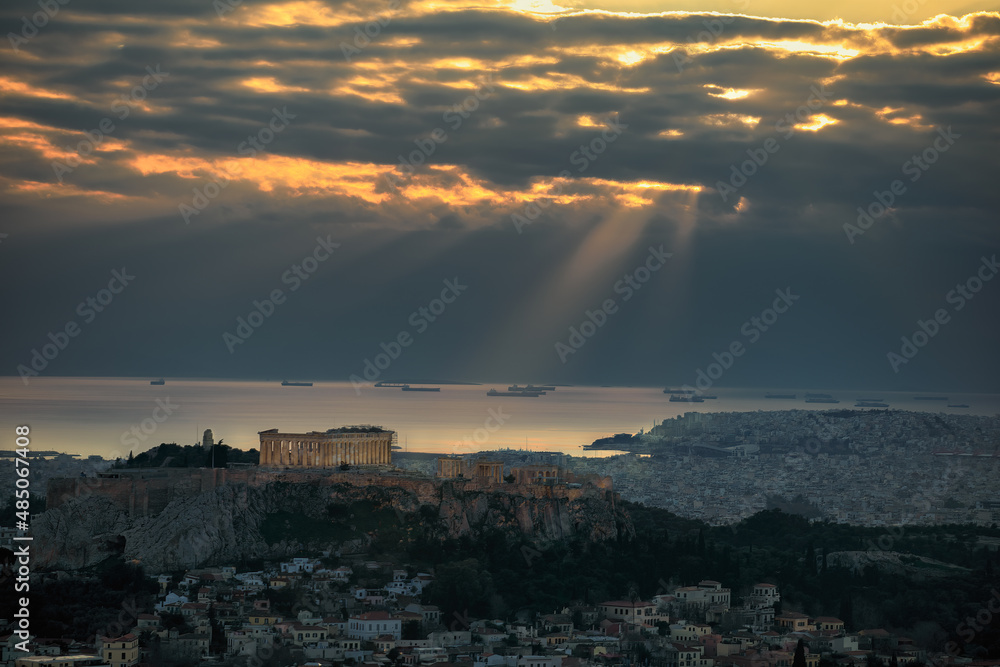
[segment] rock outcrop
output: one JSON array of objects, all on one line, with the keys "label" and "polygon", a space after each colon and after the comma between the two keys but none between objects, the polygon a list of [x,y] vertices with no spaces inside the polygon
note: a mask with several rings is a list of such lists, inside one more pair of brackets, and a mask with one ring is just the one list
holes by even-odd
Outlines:
[{"label": "rock outcrop", "polygon": [[423,534],[445,539],[499,532],[514,540],[528,539],[537,545],[574,537],[596,542],[635,535],[630,518],[618,505],[615,493],[600,489],[559,489],[510,484],[486,487],[455,481],[357,474],[299,475],[293,473],[264,476],[251,483],[236,483],[173,498],[155,515],[130,512],[112,498],[96,492],[71,499],[37,517],[34,523],[36,568],[73,570],[87,567],[114,556],[141,561],[149,574],[206,565],[235,564],[247,559],[288,557],[303,551],[336,550],[375,539],[384,526],[419,525]]}]

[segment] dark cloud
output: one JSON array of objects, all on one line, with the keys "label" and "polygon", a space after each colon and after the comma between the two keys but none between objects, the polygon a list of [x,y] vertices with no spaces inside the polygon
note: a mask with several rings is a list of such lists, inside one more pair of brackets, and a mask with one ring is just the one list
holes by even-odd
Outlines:
[{"label": "dark cloud", "polygon": [[[988,285],[911,365],[893,374],[884,355],[945,301],[945,294],[1000,246],[995,224],[1000,19],[991,13],[903,28],[715,15],[627,16],[591,13],[564,17],[556,24],[511,11],[474,9],[426,14],[416,2],[399,7],[314,3],[296,25],[274,26],[273,5],[248,2],[220,19],[208,1],[147,8],[107,1],[68,8],[21,48],[0,53],[5,122],[0,128],[0,205],[8,238],[0,246],[4,312],[20,314],[0,358],[10,374],[118,266],[136,267],[139,278],[54,364],[51,373],[346,377],[451,277],[469,280],[469,292],[419,340],[420,350],[399,363],[399,373],[469,379],[534,377],[575,382],[682,383],[740,333],[740,324],[769,304],[775,288],[801,289],[802,301],[725,377],[728,384],[955,388],[996,390],[1000,354],[993,343],[1000,283]],[[552,348],[643,259],[650,244],[670,248],[676,257],[564,366]],[[281,285],[283,272],[329,234],[344,246],[234,354],[229,354],[220,338],[259,299]],[[850,244],[844,227],[898,178],[906,184],[890,211]],[[115,128],[58,186],[52,161],[65,162],[106,118]],[[179,212],[224,169],[244,168],[186,225]],[[434,149],[397,194],[384,177],[422,143]],[[263,140],[275,109],[295,115],[252,159],[239,146],[251,136]],[[343,47],[380,15],[385,25],[348,61]],[[627,126],[591,160],[580,157],[615,121]],[[546,204],[520,235],[511,219],[535,202]],[[730,176],[756,154],[767,158],[742,185]],[[18,32],[26,5],[6,9],[3,26]],[[170,74],[136,98],[150,66]],[[959,136],[944,152],[933,149],[941,129]],[[927,150],[937,159],[925,170],[905,172]],[[593,269],[586,280],[566,281],[581,266]],[[438,129],[448,140],[427,143]]]}]

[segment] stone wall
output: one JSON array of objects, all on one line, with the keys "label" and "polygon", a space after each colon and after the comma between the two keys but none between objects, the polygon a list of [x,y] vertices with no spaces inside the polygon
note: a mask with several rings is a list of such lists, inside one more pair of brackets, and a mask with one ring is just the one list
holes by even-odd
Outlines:
[{"label": "stone wall", "polygon": [[437,479],[415,474],[384,471],[290,470],[184,468],[157,468],[119,471],[101,477],[73,478],[54,478],[48,484],[47,509],[57,509],[72,499],[95,495],[108,499],[130,516],[156,516],[173,500],[194,496],[220,487],[234,485],[262,486],[271,482],[310,483],[327,486],[338,485],[393,488],[412,494],[420,503],[438,503],[444,489],[453,489],[459,492],[492,488],[510,495],[539,499],[562,499],[573,501],[589,498],[601,499],[615,506],[619,496],[610,489],[610,478],[595,478],[577,488],[526,483],[501,484],[474,479]]},{"label": "stone wall", "polygon": [[240,470],[201,468],[157,468],[115,471],[97,477],[55,478],[48,483],[46,503],[47,510],[57,508],[74,498],[97,495],[108,499],[132,516],[157,515],[174,499],[193,496],[225,485],[255,483],[256,470]]}]

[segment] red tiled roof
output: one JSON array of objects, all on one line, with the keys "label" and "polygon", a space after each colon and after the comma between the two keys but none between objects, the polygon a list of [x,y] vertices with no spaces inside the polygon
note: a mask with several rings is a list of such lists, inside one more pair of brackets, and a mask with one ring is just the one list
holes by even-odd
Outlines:
[{"label": "red tiled roof", "polygon": [[394,620],[390,614],[384,611],[373,611],[364,613],[358,616],[352,616],[352,620],[363,620],[367,621],[376,620]]}]

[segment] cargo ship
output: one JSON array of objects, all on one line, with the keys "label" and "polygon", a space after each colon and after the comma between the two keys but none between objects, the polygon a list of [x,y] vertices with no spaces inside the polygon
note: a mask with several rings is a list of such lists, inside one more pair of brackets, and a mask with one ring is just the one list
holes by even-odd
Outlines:
[{"label": "cargo ship", "polygon": [[440,392],[440,387],[412,387],[409,385],[402,385],[401,387],[401,391],[423,392]]},{"label": "cargo ship", "polygon": [[487,392],[487,396],[512,397],[539,397],[542,392],[526,391],[514,391],[498,392],[496,389],[492,389]]},{"label": "cargo ship", "polygon": [[291,382],[286,380],[281,383],[281,386],[285,386],[288,387],[292,386],[299,387],[309,387],[313,386],[313,382]]},{"label": "cargo ship", "polygon": [[694,396],[690,396],[672,395],[669,400],[672,402],[686,402],[699,403],[704,401],[703,397]]},{"label": "cargo ship", "polygon": [[797,394],[778,394],[770,393],[763,396],[767,399],[789,399],[793,400],[797,398]]},{"label": "cargo ship", "polygon": [[890,406],[887,403],[874,401],[860,401],[860,400],[856,403],[855,407],[874,408],[885,408]]},{"label": "cargo ship", "polygon": [[401,388],[408,385],[404,383],[379,382],[374,384],[374,387]]},{"label": "cargo ship", "polygon": [[162,377],[158,379],[150,381],[150,385],[165,385],[165,381]]},{"label": "cargo ship", "polygon": [[555,391],[555,386],[542,386],[528,385],[523,387],[516,384],[508,387],[508,391],[513,392],[536,392],[543,394],[547,391]]}]

